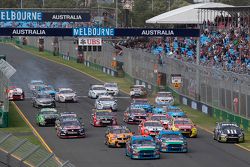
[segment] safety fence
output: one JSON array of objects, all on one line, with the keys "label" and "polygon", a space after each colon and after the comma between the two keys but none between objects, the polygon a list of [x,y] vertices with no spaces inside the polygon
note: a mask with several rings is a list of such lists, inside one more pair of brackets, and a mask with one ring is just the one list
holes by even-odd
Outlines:
[{"label": "safety fence", "polygon": [[17,167],[22,167],[26,166],[33,167],[75,167],[68,161],[63,161],[57,158],[54,153],[50,153],[42,147],[35,145],[31,143],[25,139],[20,139],[16,137],[11,134],[5,133],[0,131],[0,166]]},{"label": "safety fence", "polygon": [[[238,74],[231,72],[227,72],[220,69],[206,67],[192,63],[182,61],[169,57],[165,56],[159,65],[159,59],[153,54],[141,49],[133,49],[121,47],[123,52],[118,56],[116,55],[117,51],[113,45],[105,42],[102,52],[88,52],[84,54],[84,64],[90,67],[107,73],[104,68],[117,74],[116,68],[112,67],[112,61],[115,60],[123,63],[122,67],[126,75],[136,83],[139,84],[145,84],[150,90],[158,86],[157,79],[159,72],[165,76],[163,84],[166,88],[174,91],[176,95],[180,95],[190,100],[202,103],[215,109],[211,110],[215,113],[219,110],[224,113],[231,115],[226,117],[218,117],[218,114],[210,114],[212,116],[225,119],[234,118],[237,120],[247,119],[242,122],[249,122],[250,114],[250,79],[249,75]],[[65,39],[59,39],[59,46],[65,46],[63,47],[59,47],[59,53],[63,55],[67,55],[73,59],[77,59],[78,54],[76,49],[76,45],[73,38],[64,40]],[[171,74],[181,74],[182,78],[182,87],[179,89],[175,89],[171,84]],[[45,50],[53,51],[52,38],[45,39]],[[29,38],[30,42],[33,46],[37,44],[37,38]]]},{"label": "safety fence", "polygon": [[7,127],[8,125],[8,116],[9,106],[9,102],[6,91],[7,91],[8,86],[9,82],[9,80],[0,69],[0,127]]}]

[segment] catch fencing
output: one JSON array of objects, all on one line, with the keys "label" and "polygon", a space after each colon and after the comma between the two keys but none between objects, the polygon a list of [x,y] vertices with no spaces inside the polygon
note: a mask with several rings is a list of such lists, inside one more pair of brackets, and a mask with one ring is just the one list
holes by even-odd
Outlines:
[{"label": "catch fencing", "polygon": [[[238,74],[231,72],[227,72],[220,69],[206,67],[192,63],[186,62],[166,56],[163,59],[162,64],[159,64],[156,56],[142,49],[134,49],[122,47],[122,53],[120,56],[116,56],[117,51],[113,45],[109,43],[105,43],[101,52],[89,52],[84,54],[84,60],[107,68],[114,69],[111,65],[112,60],[117,60],[123,62],[123,69],[126,74],[140,83],[146,84],[150,88],[157,85],[157,73],[160,72],[166,75],[166,84],[172,89],[179,94],[192,99],[226,111],[235,115],[241,116],[245,118],[250,118],[250,77],[246,74]],[[59,42],[59,53],[68,55],[73,58],[77,59],[77,54],[76,45],[73,38],[61,39],[60,37]],[[183,82],[181,89],[174,89],[171,85],[171,74],[181,74]],[[45,50],[53,51],[53,38],[50,37],[45,39]],[[37,45],[37,39],[30,37],[29,40],[30,40],[29,44],[33,45]]]},{"label": "catch fencing", "polygon": [[49,153],[48,151],[41,147],[33,144],[28,141],[25,139],[20,139],[16,137],[11,134],[5,133],[0,131],[0,166],[17,167],[27,167],[25,166],[34,167],[75,167],[68,161],[63,161],[57,158],[54,153]]}]

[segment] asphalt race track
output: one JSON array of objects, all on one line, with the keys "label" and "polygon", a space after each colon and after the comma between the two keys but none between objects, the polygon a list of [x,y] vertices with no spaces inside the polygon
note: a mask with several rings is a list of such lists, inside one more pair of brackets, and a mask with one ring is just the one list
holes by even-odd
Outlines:
[{"label": "asphalt race track", "polygon": [[[69,103],[65,104],[61,103],[56,106],[59,111],[73,111],[79,114],[79,116],[84,119],[87,137],[80,139],[59,139],[56,135],[54,127],[38,127],[35,123],[35,117],[38,109],[33,108],[31,103],[28,99],[24,101],[17,102],[18,106],[44,139],[58,157],[65,160],[70,160],[70,162],[79,167],[83,166],[90,167],[147,167],[156,167],[165,166],[178,167],[182,166],[193,167],[209,167],[213,166],[236,167],[250,167],[250,152],[244,150],[232,144],[225,144],[216,142],[212,139],[212,135],[199,129],[198,138],[188,140],[189,153],[173,153],[161,154],[161,160],[131,160],[125,156],[125,148],[108,148],[104,143],[104,133],[107,128],[94,128],[89,123],[94,101],[86,97],[88,89],[90,84],[98,83],[99,82],[87,76],[62,65],[51,62],[31,55],[15,48],[9,45],[0,44],[0,48],[1,54],[7,55],[7,61],[17,69],[16,74],[11,78],[12,84],[21,87],[27,92],[28,90],[27,84],[33,79],[41,79],[50,84],[55,85],[55,87],[70,87],[77,91],[78,95],[81,96],[78,103]],[[119,105],[118,114],[119,122],[123,125],[122,118],[123,112],[129,103],[129,98],[120,98],[118,100]],[[132,131],[137,132],[137,125],[130,125]],[[126,94],[121,94],[122,97],[126,97]]]}]

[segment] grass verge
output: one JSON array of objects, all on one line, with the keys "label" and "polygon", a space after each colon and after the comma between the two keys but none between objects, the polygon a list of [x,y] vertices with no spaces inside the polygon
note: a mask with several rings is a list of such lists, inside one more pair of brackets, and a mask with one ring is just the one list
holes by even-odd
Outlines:
[{"label": "grass verge", "polygon": [[[65,60],[58,56],[53,56],[50,52],[44,51],[46,52],[39,52],[37,48],[35,48],[27,46],[21,46],[23,49],[35,55],[55,61],[65,65],[70,66],[98,79],[104,82],[117,82],[121,90],[125,92],[129,92],[129,87],[133,84],[129,79],[125,78],[117,78],[95,70],[85,66],[82,64],[77,63],[73,61],[69,61]],[[188,106],[183,105],[178,103],[178,102],[176,98],[175,100],[177,101],[176,104],[177,105],[181,107],[193,121],[194,123],[203,129],[211,133],[213,129],[217,120],[214,118],[210,117],[203,113],[193,109]],[[240,145],[250,150],[250,133],[248,130],[246,133],[245,131],[245,136],[246,142],[244,143],[240,143]]]},{"label": "grass verge", "polygon": [[4,132],[11,133],[15,136],[22,139],[26,139],[32,143],[38,145],[42,145],[38,139],[33,133],[31,129],[29,127],[21,117],[18,113],[16,109],[12,103],[10,103],[9,114],[8,118],[9,126],[6,128],[1,128],[0,130]]}]

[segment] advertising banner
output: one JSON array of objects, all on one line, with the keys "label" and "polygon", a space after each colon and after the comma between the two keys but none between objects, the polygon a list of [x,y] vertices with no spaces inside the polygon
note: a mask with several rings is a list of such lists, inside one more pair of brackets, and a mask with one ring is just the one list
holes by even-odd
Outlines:
[{"label": "advertising banner", "polygon": [[81,46],[102,46],[102,38],[79,38],[78,41],[78,45]]}]

